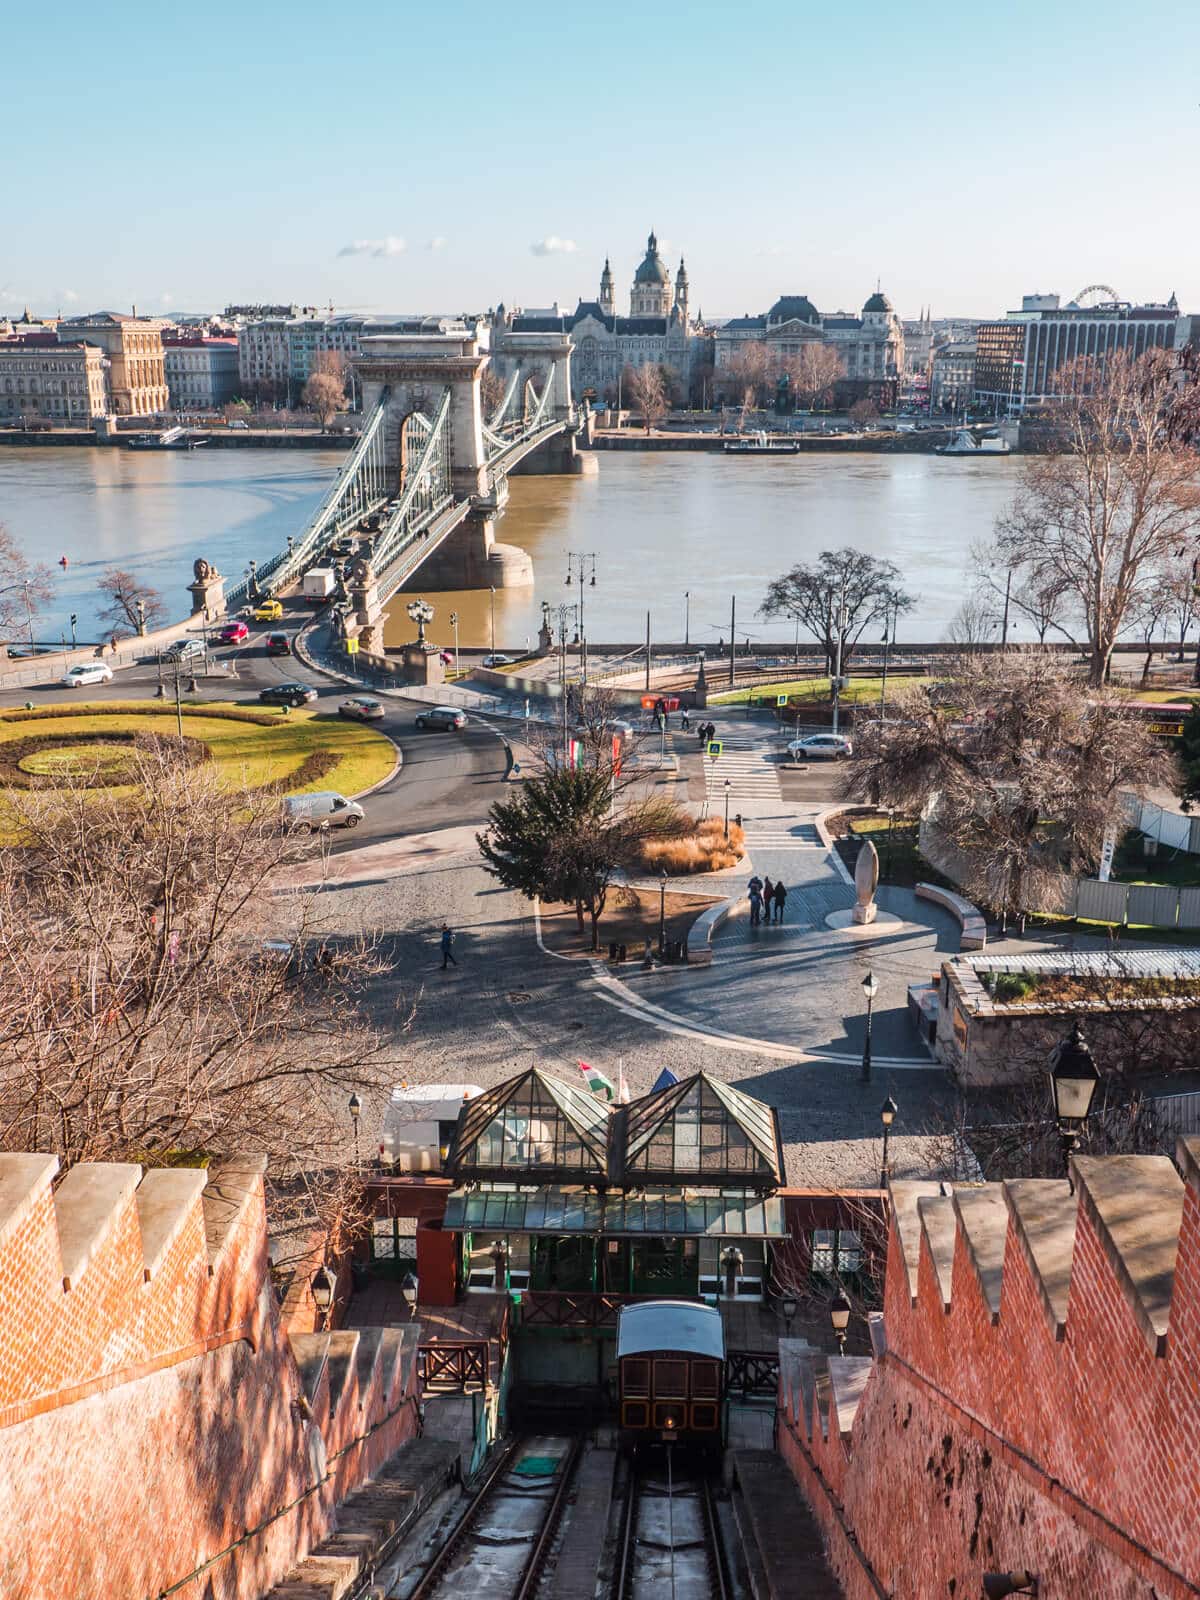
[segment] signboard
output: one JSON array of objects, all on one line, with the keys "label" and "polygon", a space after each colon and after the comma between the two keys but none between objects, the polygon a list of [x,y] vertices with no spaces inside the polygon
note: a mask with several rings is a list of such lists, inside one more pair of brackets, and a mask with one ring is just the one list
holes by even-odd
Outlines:
[{"label": "signboard", "polygon": [[710,760],[716,762],[724,750],[722,741],[713,740],[708,742],[707,747],[707,752]]},{"label": "signboard", "polygon": [[612,737],[612,761],[614,778],[620,777],[621,773],[623,741],[621,733],[614,733]]},{"label": "signboard", "polygon": [[1110,824],[1104,833],[1098,871],[1098,879],[1102,882],[1110,881],[1111,870],[1117,837],[1115,825]]},{"label": "signboard", "polygon": [[358,653],[359,649],[359,640],[355,637],[348,637],[344,642],[345,652],[352,655]]},{"label": "signboard", "polygon": [[640,703],[643,710],[654,711],[660,704],[667,713],[677,712],[680,708],[681,702],[679,696],[663,695],[658,695],[647,693],[640,696]]},{"label": "signboard", "polygon": [[776,703],[777,707],[785,707],[788,705],[789,695],[781,693],[776,695]]},{"label": "signboard", "polygon": [[1152,734],[1162,737],[1168,737],[1177,738],[1182,736],[1184,724],[1182,720],[1178,721],[1165,721],[1159,720],[1150,723],[1149,727]]}]

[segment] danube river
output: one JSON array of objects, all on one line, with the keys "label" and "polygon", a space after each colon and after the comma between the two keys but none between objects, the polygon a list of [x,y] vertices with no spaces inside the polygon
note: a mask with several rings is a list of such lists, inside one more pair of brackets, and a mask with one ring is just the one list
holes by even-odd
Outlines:
[{"label": "danube river", "polygon": [[[498,537],[531,553],[536,577],[532,587],[496,593],[496,643],[513,651],[536,637],[541,602],[576,601],[579,588],[565,586],[567,550],[596,553],[596,584],[585,589],[587,633],[599,643],[643,639],[648,608],[654,639],[682,642],[686,623],[692,645],[714,645],[729,632],[730,596],[737,595],[738,633],[781,642],[792,638],[791,623],[763,624],[756,616],[768,580],[798,562],[814,562],[820,551],[848,544],[896,563],[917,605],[900,626],[900,639],[935,641],[942,637],[961,600],[971,564],[971,546],[989,540],[995,518],[1010,502],[1019,468],[1013,457],[978,462],[911,454],[818,454],[757,460],[703,453],[599,452],[596,477],[515,477]],[[95,580],[106,566],[120,563],[161,591],[173,616],[185,615],[192,560],[203,555],[236,580],[251,557],[263,561],[301,531],[344,456],[332,451],[208,449],[190,453],[35,447],[0,449],[0,517],[31,557],[53,565],[55,596],[36,632],[56,640],[75,610],[81,638],[97,636]],[[457,609],[463,645],[488,643],[492,617],[487,593],[427,594],[438,611],[432,636],[450,641],[449,612]],[[397,643],[411,632],[399,596],[392,601],[388,640]]]}]

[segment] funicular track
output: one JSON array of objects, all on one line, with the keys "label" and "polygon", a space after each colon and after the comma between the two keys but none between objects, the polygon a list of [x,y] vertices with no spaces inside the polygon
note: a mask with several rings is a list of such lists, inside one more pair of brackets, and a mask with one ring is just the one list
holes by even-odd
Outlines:
[{"label": "funicular track", "polygon": [[[412,1592],[408,1600],[473,1600],[533,1600],[555,1537],[584,1445],[583,1437],[528,1434],[515,1438],[487,1471],[473,1499]],[[521,1465],[558,1458],[553,1474],[523,1474]]]},{"label": "funicular track", "polygon": [[668,1592],[679,1600],[730,1600],[731,1588],[722,1537],[710,1477],[686,1462],[648,1465],[635,1459],[630,1463],[627,1488],[621,1511],[611,1600],[659,1600]]}]

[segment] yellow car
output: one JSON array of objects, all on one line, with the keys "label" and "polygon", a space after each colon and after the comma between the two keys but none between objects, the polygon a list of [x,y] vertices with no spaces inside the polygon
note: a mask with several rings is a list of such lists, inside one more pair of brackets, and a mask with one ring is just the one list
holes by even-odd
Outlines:
[{"label": "yellow car", "polygon": [[258,622],[269,622],[281,620],[283,616],[283,606],[278,600],[271,599],[260,602],[253,611],[253,619]]}]

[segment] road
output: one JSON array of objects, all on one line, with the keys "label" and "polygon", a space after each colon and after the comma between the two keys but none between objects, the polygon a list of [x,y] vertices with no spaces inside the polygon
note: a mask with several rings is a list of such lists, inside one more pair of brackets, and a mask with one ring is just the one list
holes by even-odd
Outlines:
[{"label": "road", "polygon": [[[469,715],[468,727],[459,733],[422,732],[414,720],[427,703],[390,696],[381,698],[386,716],[371,726],[387,734],[400,748],[403,763],[392,778],[363,802],[367,820],[354,831],[342,830],[331,836],[331,849],[338,853],[385,839],[456,825],[482,823],[491,804],[501,795],[508,762],[504,739],[493,727]],[[297,656],[268,656],[265,651],[266,634],[283,628],[293,636],[311,620],[311,611],[289,606],[282,623],[250,624],[250,637],[239,645],[212,646],[209,657],[222,671],[198,678],[196,695],[185,693],[191,675],[186,667],[179,672],[185,703],[197,699],[256,704],[259,690],[282,682],[302,682],[318,689],[316,709],[332,713],[341,701],[360,692],[307,667]],[[117,670],[110,683],[72,689],[53,684],[0,691],[0,706],[154,699],[160,677],[156,664],[150,662]],[[174,697],[174,665],[162,669],[168,696]]]}]

